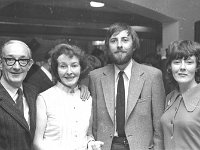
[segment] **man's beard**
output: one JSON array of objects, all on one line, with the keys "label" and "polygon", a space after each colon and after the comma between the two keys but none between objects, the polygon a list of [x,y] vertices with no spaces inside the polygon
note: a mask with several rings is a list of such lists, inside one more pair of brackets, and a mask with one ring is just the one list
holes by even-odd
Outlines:
[{"label": "man's beard", "polygon": [[109,58],[111,63],[113,63],[117,65],[123,65],[129,62],[132,57],[133,53],[132,51],[128,53],[127,52],[125,57],[119,57],[121,58],[117,57],[119,58],[115,57],[115,55],[113,53],[109,52],[108,57]]}]

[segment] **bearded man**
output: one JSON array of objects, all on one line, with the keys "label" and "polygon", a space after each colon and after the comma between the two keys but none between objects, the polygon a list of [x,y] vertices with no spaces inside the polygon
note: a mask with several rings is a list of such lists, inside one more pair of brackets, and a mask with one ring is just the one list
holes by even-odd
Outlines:
[{"label": "bearded man", "polygon": [[164,111],[165,93],[161,71],[155,68],[137,63],[132,57],[136,49],[139,49],[139,39],[137,33],[129,25],[121,23],[116,23],[111,25],[108,31],[105,39],[105,43],[111,63],[104,67],[90,72],[89,79],[89,87],[93,100],[93,134],[96,140],[104,142],[104,144],[100,149],[109,150],[145,150],[150,149],[159,150],[163,150],[163,142],[160,124],[160,118]]}]

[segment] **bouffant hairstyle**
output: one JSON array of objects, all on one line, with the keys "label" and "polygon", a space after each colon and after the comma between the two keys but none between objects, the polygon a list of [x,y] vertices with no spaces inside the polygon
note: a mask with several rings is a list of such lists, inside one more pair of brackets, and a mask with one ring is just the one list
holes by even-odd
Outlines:
[{"label": "bouffant hairstyle", "polygon": [[167,61],[166,66],[167,70],[168,82],[177,88],[178,88],[178,84],[175,80],[172,74],[171,65],[172,61],[178,59],[185,59],[185,60],[192,56],[195,56],[196,58],[197,65],[196,69],[195,78],[196,82],[198,82],[199,84],[200,78],[200,44],[196,42],[188,40],[178,40],[180,41],[175,41],[170,44],[168,48],[167,55]]},{"label": "bouffant hairstyle", "polygon": [[65,44],[61,43],[63,44],[59,44],[54,47],[51,51],[51,69],[54,80],[55,83],[60,80],[58,73],[58,60],[57,62],[58,57],[62,55],[63,54],[70,57],[71,59],[74,55],[75,56],[79,59],[79,61],[81,67],[81,71],[79,79],[78,83],[79,81],[85,77],[87,70],[87,62],[85,58],[85,53],[82,49],[77,46],[73,45]]}]

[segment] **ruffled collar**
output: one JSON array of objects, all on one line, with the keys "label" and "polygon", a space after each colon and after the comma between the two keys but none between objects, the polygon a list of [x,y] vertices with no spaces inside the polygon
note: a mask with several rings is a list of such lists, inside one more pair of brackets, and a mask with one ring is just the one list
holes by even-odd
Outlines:
[{"label": "ruffled collar", "polygon": [[74,93],[79,90],[78,85],[74,88],[70,88],[66,86],[59,82],[57,82],[56,86],[61,89],[61,90],[66,92],[69,93]]}]

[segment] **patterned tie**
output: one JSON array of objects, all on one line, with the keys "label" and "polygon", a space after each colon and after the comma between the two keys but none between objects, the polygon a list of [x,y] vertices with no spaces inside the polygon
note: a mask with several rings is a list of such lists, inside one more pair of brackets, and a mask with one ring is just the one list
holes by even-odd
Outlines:
[{"label": "patterned tie", "polygon": [[18,96],[16,100],[16,106],[24,115],[23,101],[23,93],[21,88],[19,88],[17,92],[18,94]]},{"label": "patterned tie", "polygon": [[116,111],[116,118],[117,128],[118,136],[121,137],[125,137],[125,132],[124,128],[125,122],[125,93],[124,84],[123,73],[125,72],[121,71],[119,73],[119,77],[117,89]]}]

